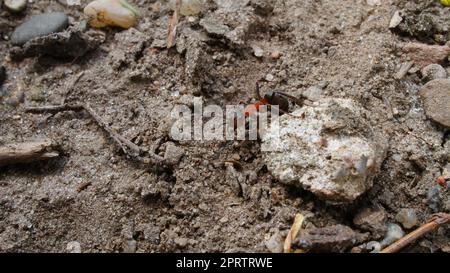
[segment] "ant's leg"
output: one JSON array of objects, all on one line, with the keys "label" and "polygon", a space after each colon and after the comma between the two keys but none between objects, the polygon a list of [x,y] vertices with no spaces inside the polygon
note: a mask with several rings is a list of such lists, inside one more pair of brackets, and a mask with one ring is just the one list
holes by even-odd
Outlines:
[{"label": "ant's leg", "polygon": [[302,96],[302,98],[298,98],[285,93],[284,92],[276,91],[276,93],[287,98],[292,100],[296,104],[300,106],[303,106],[305,100]]},{"label": "ant's leg", "polygon": [[256,93],[256,97],[259,101],[261,97],[260,94],[260,84],[258,80],[256,83],[256,87],[255,89]]}]

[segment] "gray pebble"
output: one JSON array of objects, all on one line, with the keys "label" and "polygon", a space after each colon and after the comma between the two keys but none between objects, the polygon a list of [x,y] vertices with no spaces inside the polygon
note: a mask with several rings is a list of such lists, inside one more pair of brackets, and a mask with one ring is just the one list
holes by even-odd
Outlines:
[{"label": "gray pebble", "polygon": [[27,21],[20,25],[16,28],[11,36],[11,43],[14,45],[22,45],[31,40],[38,37],[49,35],[49,34],[61,31],[68,27],[69,24],[67,15],[61,12],[56,12],[54,13],[47,13],[33,16]]},{"label": "gray pebble", "polygon": [[282,253],[283,251],[283,245],[284,239],[281,233],[277,230],[269,239],[265,241],[265,245],[268,250],[272,253]]},{"label": "gray pebble", "polygon": [[440,208],[442,204],[442,201],[440,191],[440,186],[435,186],[431,188],[430,188],[427,194],[427,202],[430,209],[435,213],[440,211]]}]

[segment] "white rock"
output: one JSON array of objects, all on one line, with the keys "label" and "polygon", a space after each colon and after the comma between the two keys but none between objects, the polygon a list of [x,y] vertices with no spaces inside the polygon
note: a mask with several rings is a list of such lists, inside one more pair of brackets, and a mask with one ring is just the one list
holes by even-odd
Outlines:
[{"label": "white rock", "polygon": [[368,0],[366,1],[368,5],[373,6],[379,6],[381,4],[381,0]]},{"label": "white rock", "polygon": [[17,13],[23,11],[26,7],[27,5],[27,1],[25,0],[5,0],[4,3],[7,9],[12,12]]},{"label": "white rock", "polygon": [[67,252],[72,253],[81,253],[81,247],[80,243],[76,241],[71,241],[73,242],[69,242],[66,247]]},{"label": "white rock", "polygon": [[67,0],[67,4],[68,6],[81,5],[81,0]]},{"label": "white rock", "polygon": [[253,45],[252,48],[255,56],[259,58],[264,56],[264,50],[260,47],[256,45]]},{"label": "white rock", "polygon": [[401,227],[399,225],[390,223],[390,224],[387,225],[387,232],[385,237],[380,243],[382,247],[383,248],[390,245],[403,237],[405,234]]},{"label": "white rock", "polygon": [[345,99],[323,99],[310,106],[305,106],[289,115],[280,116],[280,128],[272,125],[262,137],[262,147],[263,157],[270,172],[281,182],[285,184],[299,186],[309,190],[321,198],[332,203],[343,203],[352,201],[372,187],[374,177],[377,173],[385,157],[387,146],[387,142],[381,133],[376,132],[363,117],[370,115],[351,100]]},{"label": "white rock", "polygon": [[389,26],[390,29],[396,28],[403,20],[403,19],[400,14],[400,11],[396,11],[391,19]]}]

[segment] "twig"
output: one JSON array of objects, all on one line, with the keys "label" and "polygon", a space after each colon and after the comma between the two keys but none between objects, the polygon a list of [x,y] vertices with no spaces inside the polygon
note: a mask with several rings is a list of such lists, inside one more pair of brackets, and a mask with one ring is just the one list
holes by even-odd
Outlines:
[{"label": "twig", "polygon": [[433,231],[439,227],[446,224],[450,222],[450,214],[442,213],[438,213],[433,216],[429,222],[423,225],[414,231],[405,236],[391,245],[382,250],[381,253],[394,253],[398,252],[405,247],[425,235]]},{"label": "twig", "polygon": [[18,163],[25,163],[42,160],[54,158],[59,156],[59,153],[52,149],[52,141],[48,139],[44,140],[29,142],[5,145],[4,147],[0,147],[0,166],[3,166]]},{"label": "twig", "polygon": [[89,182],[85,182],[79,185],[76,190],[78,193],[84,190],[92,184],[92,182],[88,181]]},{"label": "twig", "polygon": [[65,104],[65,103],[67,99],[70,95],[75,86],[79,80],[83,77],[84,73],[84,70],[76,75],[75,79],[67,85],[65,93],[61,104]]},{"label": "twig", "polygon": [[414,64],[414,62],[410,61],[402,64],[400,69],[394,76],[395,79],[399,80],[405,77],[408,72],[412,67]]},{"label": "twig", "polygon": [[170,48],[174,46],[175,44],[176,36],[177,26],[179,22],[179,15],[181,7],[181,0],[176,0],[174,13],[169,23],[169,27],[167,39],[167,48]]},{"label": "twig", "polygon": [[[164,158],[158,155],[152,151],[147,151],[139,146],[130,141],[121,135],[117,133],[109,126],[103,120],[89,105],[85,104],[78,104],[74,105],[66,104],[61,105],[50,106],[34,107],[26,107],[25,111],[29,113],[47,113],[45,112],[54,113],[64,111],[79,111],[83,110],[87,111],[90,115],[101,128],[109,134],[109,135],[124,152],[124,153],[133,158],[139,161],[147,164],[151,163],[158,164],[168,164],[164,160]],[[140,155],[147,153],[150,157],[144,157]]]}]

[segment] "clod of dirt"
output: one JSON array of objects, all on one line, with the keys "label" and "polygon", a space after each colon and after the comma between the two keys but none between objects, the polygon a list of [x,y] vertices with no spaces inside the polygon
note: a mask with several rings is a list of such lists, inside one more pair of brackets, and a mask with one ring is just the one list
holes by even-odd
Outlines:
[{"label": "clod of dirt", "polygon": [[368,239],[368,234],[363,234],[356,232],[349,227],[342,225],[327,226],[329,227],[308,229],[300,231],[293,243],[293,248],[296,248],[306,250],[313,252],[342,252],[355,245]]},{"label": "clod of dirt", "polygon": [[184,151],[181,147],[176,146],[173,142],[170,142],[166,143],[166,148],[164,158],[169,164],[173,164],[174,165],[178,163],[181,159],[185,152]]},{"label": "clod of dirt", "polygon": [[446,79],[437,79],[427,83],[427,84],[423,86],[420,92],[420,95],[423,101],[424,105],[425,112],[428,117],[434,121],[450,129],[450,80]]},{"label": "clod of dirt", "polygon": [[[192,16],[197,15],[202,12],[204,8],[205,2],[204,0],[182,0],[181,2],[180,13],[185,16]],[[172,10],[175,10],[176,2],[176,0],[169,0],[169,5]]]},{"label": "clod of dirt", "polygon": [[419,69],[431,64],[441,64],[447,61],[450,53],[450,47],[446,45],[442,46],[436,45],[430,45],[419,43],[408,43],[403,46],[402,50],[410,60],[414,62],[415,65],[419,67]]},{"label": "clod of dirt", "polygon": [[109,53],[110,64],[114,70],[119,70],[119,69],[137,61],[142,54],[143,51],[150,38],[143,33],[139,31],[134,28],[129,29],[118,33],[114,35],[114,41],[118,44]]},{"label": "clod of dirt", "polygon": [[374,236],[379,237],[383,236],[386,231],[386,227],[387,213],[382,209],[378,209],[366,208],[361,211],[354,217],[353,222],[358,228],[364,231],[370,231]]},{"label": "clod of dirt", "polygon": [[430,64],[422,69],[421,73],[423,78],[421,79],[425,82],[428,82],[437,79],[443,79],[447,78],[447,71],[441,65],[437,64]]},{"label": "clod of dirt", "polygon": [[397,16],[402,20],[396,19],[391,20],[391,23],[397,21],[397,23],[391,25],[391,29],[401,35],[415,38],[420,41],[427,42],[443,41],[444,42],[449,38],[448,34],[450,21],[449,13],[448,9],[444,9],[439,5],[434,5],[431,7],[425,7],[417,6],[399,11]]},{"label": "clod of dirt", "polygon": [[397,214],[395,218],[399,223],[401,223],[404,228],[409,229],[413,228],[414,227],[418,224],[418,221],[416,213],[414,209],[408,208],[404,208],[406,209],[401,209]]},{"label": "clod of dirt", "polygon": [[[233,46],[243,46],[251,33],[261,26],[262,22],[261,18],[259,16],[255,16],[255,12],[253,8],[248,6],[249,1],[219,1],[219,9],[204,18],[200,21],[200,25],[204,28],[207,33],[213,37],[219,38],[223,38]],[[236,9],[237,5],[242,8]]]},{"label": "clod of dirt", "polygon": [[79,25],[71,27],[65,31],[51,34],[32,39],[27,42],[21,47],[13,47],[10,51],[11,58],[18,60],[25,58],[46,55],[64,59],[69,58],[77,58],[96,48],[105,41],[105,36],[102,32],[91,30],[86,31],[85,24],[81,23]]},{"label": "clod of dirt", "polygon": [[280,118],[280,128],[272,125],[262,137],[262,144],[263,156],[269,170],[279,181],[285,184],[299,186],[309,190],[321,198],[331,203],[342,203],[354,201],[358,197],[372,187],[374,177],[377,173],[385,157],[387,142],[381,134],[373,129],[365,119],[369,114],[352,100],[346,99],[324,99],[317,102],[312,106],[306,106],[290,115],[285,115]]},{"label": "clod of dirt", "polygon": [[40,37],[48,35],[52,33],[58,32],[63,30],[68,27],[69,24],[67,15],[61,12],[57,12],[53,13],[47,13],[33,16],[29,20],[17,27],[14,31],[11,36],[11,43],[14,45],[22,45],[31,40]]}]

